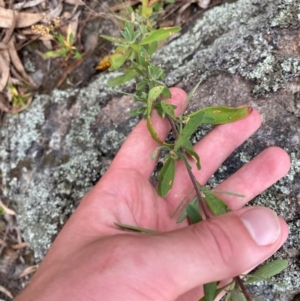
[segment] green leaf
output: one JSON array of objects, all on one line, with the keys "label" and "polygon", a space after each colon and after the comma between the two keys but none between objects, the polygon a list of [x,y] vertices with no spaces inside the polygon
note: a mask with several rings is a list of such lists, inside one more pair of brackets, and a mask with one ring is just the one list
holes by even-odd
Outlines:
[{"label": "green leaf", "polygon": [[57,37],[57,39],[59,43],[62,47],[65,47],[66,44],[64,38],[62,34],[58,34]]},{"label": "green leaf", "polygon": [[269,262],[265,264],[261,267],[257,269],[254,273],[249,275],[250,276],[254,276],[260,278],[260,280],[254,280],[253,278],[248,280],[243,283],[248,284],[258,281],[263,280],[265,280],[273,276],[278,274],[284,270],[288,265],[288,260],[280,259],[279,259],[271,262]]},{"label": "green leaf", "polygon": [[56,51],[47,51],[49,52],[44,53],[44,55],[46,58],[50,58],[59,56]]},{"label": "green leaf", "polygon": [[80,52],[76,51],[74,55],[73,56],[74,59],[82,59],[82,56]]},{"label": "green leaf", "polygon": [[201,111],[198,111],[198,112],[188,119],[188,121],[185,126],[181,131],[175,144],[175,149],[178,149],[188,142],[192,134],[195,132],[199,125],[200,125],[204,122],[202,122],[205,116],[205,112]]},{"label": "green leaf", "polygon": [[231,300],[234,301],[247,301],[244,295],[241,291],[237,289],[233,289],[231,292]]},{"label": "green leaf", "polygon": [[208,107],[195,112],[189,115],[190,119],[191,118],[195,115],[199,114],[199,112],[205,112],[205,118],[203,118],[202,123],[203,124],[223,124],[233,122],[241,119],[246,117],[252,112],[252,108],[248,106],[246,106],[238,108],[233,108],[222,106],[216,106],[214,107]]},{"label": "green leaf", "polygon": [[213,188],[212,193],[216,193],[225,194],[232,196],[243,198],[246,196],[241,194],[240,194],[227,191],[222,190],[218,190],[214,189]]},{"label": "green leaf", "polygon": [[[177,223],[181,223],[187,216],[187,209],[186,211],[187,206],[188,205],[186,205],[182,211],[180,215],[177,220]],[[196,206],[198,205],[199,206],[198,202],[198,198],[196,197],[194,197],[188,204],[189,204],[195,207]]]},{"label": "green leaf", "polygon": [[182,147],[185,151],[196,163],[197,169],[200,170],[201,168],[200,160],[199,156],[194,150],[192,144],[189,140],[186,140],[185,144]]},{"label": "green leaf", "polygon": [[130,55],[132,50],[129,48],[126,49],[122,48],[119,49],[117,48],[116,52],[110,56],[110,60],[111,66],[108,70],[113,71],[119,68],[123,65]]},{"label": "green leaf", "polygon": [[161,169],[159,174],[158,177],[159,184],[158,187],[158,194],[163,197],[165,197],[168,193],[172,187],[173,185],[175,173],[175,160],[174,160],[170,157],[168,157],[168,158]]},{"label": "green leaf", "polygon": [[143,80],[139,82],[136,84],[136,89],[137,91],[142,90],[146,89],[145,88],[148,84],[149,83],[145,80]]},{"label": "green leaf", "polygon": [[151,118],[151,113],[153,105],[153,103],[159,96],[162,92],[165,87],[166,86],[158,86],[151,89],[150,90],[148,94],[147,103],[147,127],[150,133],[152,138],[159,144],[162,145],[162,144],[167,145],[169,145],[168,144],[161,141],[152,123]]},{"label": "green leaf", "polygon": [[139,45],[135,44],[131,44],[130,46],[138,55],[140,53],[140,49]]},{"label": "green leaf", "polygon": [[165,98],[171,98],[171,93],[168,87],[165,86],[165,88],[162,93],[162,96]]},{"label": "green leaf", "polygon": [[99,36],[105,39],[114,43],[119,43],[117,44],[126,43],[126,40],[122,38],[109,36],[105,35],[101,35]]},{"label": "green leaf", "polygon": [[130,110],[129,113],[129,115],[133,117],[133,116],[137,116],[145,113],[145,112],[147,108],[145,107],[141,107],[139,108]]},{"label": "green leaf", "polygon": [[[190,204],[187,204],[186,209],[187,216],[192,224],[194,224],[202,221],[201,215],[200,212],[199,206],[196,205],[194,206]],[[198,202],[197,203],[198,205]]]},{"label": "green leaf", "polygon": [[214,300],[217,295],[216,296],[217,290],[217,286],[218,282],[212,282],[210,283],[204,284],[204,294],[206,301],[214,301]]},{"label": "green leaf", "polygon": [[180,31],[180,27],[173,27],[171,28],[161,28],[153,31],[145,38],[140,42],[140,45],[144,45],[153,43],[154,42],[158,42],[166,39],[171,36],[171,35]]},{"label": "green leaf", "polygon": [[227,212],[227,207],[226,203],[212,193],[210,189],[206,187],[201,185],[202,186],[199,185],[201,191],[204,195],[204,198],[209,207],[215,216],[220,215],[221,215]]},{"label": "green leaf", "polygon": [[168,115],[174,120],[176,120],[177,119],[175,115],[174,110],[178,107],[176,106],[171,104],[165,101],[161,101],[160,103],[162,108],[164,112]]},{"label": "green leaf", "polygon": [[158,45],[157,41],[154,41],[154,42],[146,46],[149,46],[147,47],[147,51],[149,55],[149,56],[153,55],[153,54],[157,49]]},{"label": "green leaf", "polygon": [[115,225],[123,229],[135,231],[140,232],[152,234],[156,234],[161,233],[160,231],[144,228],[136,226],[129,225],[116,222],[114,222]]},{"label": "green leaf", "polygon": [[148,101],[152,103],[155,100],[159,97],[163,90],[164,90],[165,86],[157,86],[151,89],[150,90],[148,94]]},{"label": "green leaf", "polygon": [[108,83],[107,83],[109,87],[121,85],[133,79],[138,75],[136,71],[130,71],[111,79],[109,79]]},{"label": "green leaf", "polygon": [[[287,285],[284,284],[277,281],[276,281],[269,279],[266,278],[264,279],[260,277],[257,277],[252,274],[247,274],[249,275],[244,275],[247,279],[247,281],[244,281],[244,283],[249,281],[248,280],[253,281],[249,284],[255,283],[253,282],[258,282],[263,281],[268,283],[279,287],[285,289],[287,288]],[[240,275],[242,276],[243,276],[243,275]]]},{"label": "green leaf", "polygon": [[72,45],[74,41],[74,39],[73,32],[70,30],[68,30],[67,41]]}]

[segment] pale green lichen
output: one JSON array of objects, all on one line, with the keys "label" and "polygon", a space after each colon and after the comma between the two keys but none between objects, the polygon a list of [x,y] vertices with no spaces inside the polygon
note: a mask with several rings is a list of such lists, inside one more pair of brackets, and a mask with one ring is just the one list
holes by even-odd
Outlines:
[{"label": "pale green lichen", "polygon": [[[161,62],[166,62],[166,66],[178,67],[175,71],[171,71],[167,76],[166,81],[167,85],[173,85],[179,81],[189,82],[191,78],[196,77],[200,74],[213,74],[223,72],[240,75],[255,82],[254,93],[264,94],[283,88],[288,80],[299,75],[300,71],[300,63],[298,58],[294,57],[286,58],[277,53],[267,38],[272,32],[272,26],[289,23],[294,25],[294,20],[298,18],[299,10],[299,5],[296,0],[284,1],[263,1],[241,0],[233,3],[221,6],[210,11],[197,20],[193,30],[187,32],[178,40],[166,47],[158,54]],[[184,64],[184,57],[194,56]]]},{"label": "pale green lichen", "polygon": [[273,19],[271,23],[272,28],[273,27],[292,27],[290,26],[296,27],[300,25],[300,5],[298,1],[290,0],[283,0],[278,2],[278,11],[276,15]]},{"label": "pale green lichen", "polygon": [[[117,148],[125,136],[116,129],[110,129],[101,137],[100,150],[95,148],[96,137],[90,131],[100,109],[99,103],[104,103],[115,93],[113,89],[106,86],[107,80],[118,73],[107,73],[100,76],[87,87],[80,90],[56,91],[50,96],[42,95],[35,97],[34,104],[30,109],[20,115],[8,118],[9,130],[0,128],[1,143],[0,148],[0,168],[3,174],[4,194],[18,202],[19,209],[18,220],[28,243],[34,250],[38,259],[42,259],[53,238],[82,196],[92,185],[93,179],[106,170],[109,163],[99,156]],[[282,57],[276,53],[264,34],[270,34],[273,26],[284,27],[289,24],[296,24],[295,20],[299,19],[299,1],[240,0],[234,3],[222,5],[209,10],[198,19],[190,30],[157,53],[156,59],[163,64],[167,74],[166,83],[171,86],[181,80],[188,86],[204,73],[209,75],[222,72],[232,74],[237,74],[256,83],[255,92],[264,93],[282,88],[288,79],[299,75],[299,60],[294,57]],[[74,118],[65,140],[67,158],[53,166],[51,152],[40,173],[37,175],[23,164],[29,150],[39,139],[39,129],[45,122],[44,110],[46,105],[63,104],[71,95],[81,99],[76,108],[80,113],[80,117]],[[258,204],[268,204],[280,213],[290,206],[288,195],[289,188],[297,171],[297,163],[293,163],[295,174],[290,173],[283,181],[257,199]],[[10,169],[19,166],[23,179],[36,175],[29,181],[20,183],[17,177],[9,177]],[[250,156],[245,151],[233,156],[236,168],[249,160]],[[212,178],[213,187],[222,180],[230,169],[225,164],[219,171],[218,176]],[[55,139],[54,133],[51,148],[58,149],[61,142]],[[279,190],[283,199],[279,202],[274,199]],[[23,128],[18,127],[18,118],[22,118]],[[14,159],[11,153],[16,149]],[[137,121],[130,121],[132,126]],[[292,212],[288,217],[293,218]],[[208,131],[204,131],[201,136]]]}]

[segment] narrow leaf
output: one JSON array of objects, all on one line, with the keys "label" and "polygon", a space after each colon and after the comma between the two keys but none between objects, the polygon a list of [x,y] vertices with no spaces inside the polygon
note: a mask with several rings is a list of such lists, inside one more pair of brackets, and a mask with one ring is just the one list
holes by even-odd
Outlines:
[{"label": "narrow leaf", "polygon": [[158,45],[157,41],[154,41],[154,42],[148,45],[147,51],[150,56],[157,50]]},{"label": "narrow leaf", "polygon": [[226,203],[212,193],[211,194],[211,190],[206,187],[201,185],[200,188],[201,192],[204,194],[204,198],[209,207],[215,216],[223,214],[227,212],[227,207]]},{"label": "narrow leaf", "polygon": [[[187,216],[187,209],[186,211],[187,206],[187,204],[182,211],[180,215],[177,220],[177,223],[181,223]],[[198,198],[196,197],[192,199],[188,204],[193,205],[191,206],[196,206],[194,205],[198,204]]]},{"label": "narrow leaf", "polygon": [[198,111],[198,112],[188,119],[188,121],[183,129],[179,134],[178,138],[175,144],[175,149],[177,149],[183,146],[193,133],[195,132],[199,125],[200,125],[204,122],[202,122],[205,116],[205,112],[201,111]]},{"label": "narrow leaf", "polygon": [[244,295],[240,290],[236,289],[235,289],[231,291],[231,300],[234,301],[247,301]]},{"label": "narrow leaf", "polygon": [[[254,276],[260,278],[263,280],[267,279],[273,276],[278,274],[284,270],[288,265],[288,260],[280,259],[279,259],[271,262],[269,262],[265,264],[261,267],[257,269],[254,273],[249,275]],[[255,282],[256,280],[250,279],[246,281],[243,283],[247,284]]]},{"label": "narrow leaf", "polygon": [[186,152],[196,163],[197,169],[200,170],[201,168],[199,155],[194,151],[192,144],[189,140],[186,140],[185,145],[184,143],[183,148]]},{"label": "narrow leaf", "polygon": [[144,228],[136,226],[129,225],[116,222],[114,222],[115,225],[123,229],[135,231],[140,232],[154,234],[162,233],[160,231]]},{"label": "narrow leaf", "polygon": [[138,75],[136,71],[130,71],[109,80],[107,84],[111,87],[113,86],[117,86],[125,83],[132,80],[133,79]]},{"label": "narrow leaf", "polygon": [[218,282],[212,282],[210,283],[204,284],[204,293],[206,301],[214,301],[215,298],[217,293],[217,286]]},{"label": "narrow leaf", "polygon": [[157,142],[158,144],[167,146],[172,147],[173,145],[174,144],[169,144],[163,141],[159,138],[158,134],[155,129],[151,120],[151,116],[149,114],[149,103],[148,101],[147,112],[147,127],[150,134],[153,140]]},{"label": "narrow leaf", "polygon": [[118,51],[111,55],[110,58],[111,67],[108,69],[111,71],[113,71],[119,68],[123,65],[130,55],[132,50],[128,48],[127,49],[121,50]]},{"label": "narrow leaf", "polygon": [[[287,288],[287,285],[284,284],[277,281],[272,280],[268,278],[265,278],[257,277],[252,274],[247,274],[249,275],[243,275],[248,278],[247,279],[247,280],[243,282],[246,284],[253,284],[251,283],[263,281],[273,285],[275,285],[279,287],[284,289]],[[249,283],[248,282],[248,281],[252,281]]]},{"label": "narrow leaf", "polygon": [[146,109],[146,107],[141,107],[139,108],[130,110],[129,112],[129,116],[137,116],[145,113]]},{"label": "narrow leaf", "polygon": [[158,98],[162,92],[164,90],[165,86],[157,86],[151,89],[150,90],[148,94],[148,101],[152,102]]},{"label": "narrow leaf", "polygon": [[201,215],[200,212],[199,206],[194,206],[190,204],[189,203],[186,207],[187,216],[192,224],[194,224],[202,221]]},{"label": "narrow leaf", "polygon": [[164,90],[165,86],[158,86],[151,89],[150,90],[148,94],[147,103],[147,127],[151,135],[151,136],[158,144],[163,145],[169,146],[171,145],[166,143],[162,141],[161,141],[152,123],[151,118],[151,113],[153,105],[153,103],[159,96],[162,92]]},{"label": "narrow leaf", "polygon": [[248,106],[246,106],[238,108],[233,108],[222,106],[217,106],[213,107],[208,107],[195,112],[189,115],[190,119],[191,118],[195,115],[199,114],[199,112],[205,112],[205,116],[202,121],[202,124],[221,124],[230,123],[241,119],[246,117],[252,112],[252,108]]},{"label": "narrow leaf", "polygon": [[105,35],[101,35],[99,36],[105,39],[114,43],[122,43],[126,42],[126,40],[121,38],[115,37]]},{"label": "narrow leaf", "polygon": [[218,190],[214,189],[210,192],[215,193],[217,193],[224,194],[237,197],[243,198],[246,196],[241,194],[240,194],[227,191],[222,190]]},{"label": "narrow leaf", "polygon": [[130,47],[138,54],[140,54],[140,46],[136,44],[131,44]]},{"label": "narrow leaf", "polygon": [[176,120],[176,117],[174,111],[177,107],[177,106],[171,104],[166,102],[167,101],[161,101],[160,103],[162,108],[164,112],[168,115],[174,120]]},{"label": "narrow leaf", "polygon": [[158,42],[166,39],[173,34],[178,32],[180,31],[180,27],[173,27],[171,28],[161,28],[153,31],[145,38],[140,42],[140,45],[144,45],[153,43],[154,42]]},{"label": "narrow leaf", "polygon": [[165,88],[162,93],[162,96],[166,98],[170,98],[171,97],[171,93],[169,89],[170,88],[165,87]]},{"label": "narrow leaf", "polygon": [[168,193],[172,187],[173,185],[175,173],[175,160],[174,160],[170,157],[168,157],[161,170],[160,171],[158,178],[159,182],[158,189],[158,194],[163,197],[165,197]]}]

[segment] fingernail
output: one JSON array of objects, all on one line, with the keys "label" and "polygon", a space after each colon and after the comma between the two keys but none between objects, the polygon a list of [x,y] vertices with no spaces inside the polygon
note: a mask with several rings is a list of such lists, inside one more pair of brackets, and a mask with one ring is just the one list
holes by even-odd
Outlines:
[{"label": "fingernail", "polygon": [[261,246],[265,246],[271,244],[275,242],[279,236],[281,229],[278,217],[277,217],[276,213],[269,209],[265,208],[251,208],[245,212],[240,215],[240,218],[254,240],[257,244]]}]

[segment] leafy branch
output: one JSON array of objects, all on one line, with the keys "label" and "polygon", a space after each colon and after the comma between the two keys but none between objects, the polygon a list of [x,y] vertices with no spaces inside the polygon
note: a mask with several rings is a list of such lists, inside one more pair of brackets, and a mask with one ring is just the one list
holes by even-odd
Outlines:
[{"label": "leafy branch", "polygon": [[[133,96],[134,100],[141,103],[140,107],[130,112],[131,116],[141,115],[146,120],[148,129],[151,136],[159,145],[155,153],[159,150],[165,150],[164,163],[158,175],[158,184],[157,191],[160,196],[165,197],[173,186],[176,170],[176,162],[182,160],[185,166],[193,186],[193,190],[196,195],[191,201],[182,208],[183,200],[176,210],[183,209],[176,222],[182,222],[186,217],[191,224],[197,223],[209,218],[229,212],[226,203],[215,195],[213,191],[199,183],[193,173],[190,162],[194,162],[197,169],[201,169],[200,158],[194,149],[190,139],[193,133],[201,126],[205,124],[217,125],[233,122],[244,118],[250,114],[252,108],[247,106],[232,108],[221,106],[207,107],[187,115],[175,116],[176,107],[163,100],[171,96],[170,90],[164,83],[165,75],[161,67],[153,64],[151,58],[157,49],[159,42],[167,39],[172,35],[180,31],[179,27],[162,28],[156,29],[152,18],[153,4],[147,0],[143,0],[137,11],[131,10],[131,20],[124,22],[120,37],[114,37],[102,35],[102,37],[112,42],[116,47],[114,52],[109,58],[110,72],[123,67],[124,73],[107,81],[109,86],[118,86],[132,80],[136,80],[136,90]],[[247,281],[242,280],[240,276],[235,277],[232,282],[224,287],[218,288],[220,282],[209,283],[204,285],[204,297],[199,301],[213,301],[221,291],[226,290],[227,294],[226,300],[239,301],[249,301],[253,300],[243,284],[263,280],[267,281],[272,276],[283,270],[287,266],[287,261],[275,261],[270,264],[265,265],[263,272],[256,272],[252,275],[247,275]],[[167,119],[171,125],[174,142],[170,143],[161,140],[151,120],[153,110],[157,111],[160,116]],[[135,226],[115,224],[124,229],[149,233],[157,233],[156,230],[146,229]],[[193,89],[186,100],[186,104],[188,104],[198,86],[201,82]]]}]

